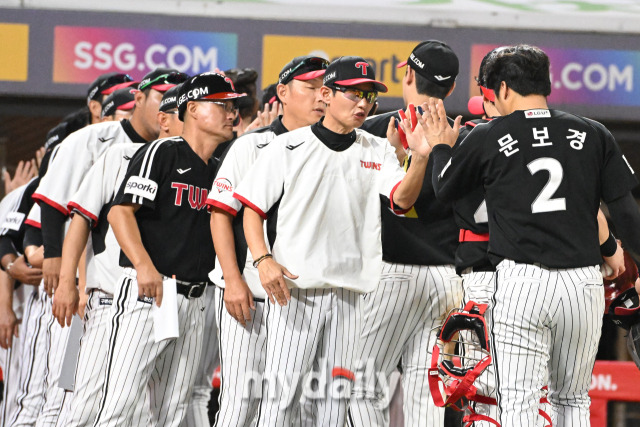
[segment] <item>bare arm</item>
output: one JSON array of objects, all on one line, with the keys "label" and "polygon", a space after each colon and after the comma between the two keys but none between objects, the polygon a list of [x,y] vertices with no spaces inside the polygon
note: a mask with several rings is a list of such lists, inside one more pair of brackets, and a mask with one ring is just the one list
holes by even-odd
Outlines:
[{"label": "bare arm", "polygon": [[137,273],[138,293],[139,297],[154,297],[158,306],[161,306],[162,298],[162,277],[155,267],[148,253],[144,247],[141,238],[135,215],[139,205],[115,205],[110,210],[108,217],[108,221],[112,227],[117,240],[120,246],[128,258],[132,263]]},{"label": "bare arm", "polygon": [[222,210],[214,207],[211,213],[211,232],[218,262],[219,262],[223,272],[225,285],[224,300],[226,308],[230,315],[245,327],[247,321],[251,321],[251,314],[250,309],[255,311],[255,305],[252,294],[248,286],[244,280],[238,266],[235,251],[235,244],[232,225],[233,221],[233,216]]},{"label": "bare arm", "polygon": [[18,336],[18,325],[16,316],[12,308],[13,298],[13,289],[14,281],[4,272],[0,270],[0,347],[6,349],[12,347],[13,336]]}]

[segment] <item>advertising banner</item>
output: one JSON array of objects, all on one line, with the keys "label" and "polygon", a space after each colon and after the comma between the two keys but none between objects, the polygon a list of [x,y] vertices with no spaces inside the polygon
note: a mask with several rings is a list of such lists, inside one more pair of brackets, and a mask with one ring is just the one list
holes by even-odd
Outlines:
[{"label": "advertising banner", "polygon": [[[551,72],[552,91],[548,102],[552,104],[633,106],[640,106],[640,74],[640,51],[606,50],[562,48],[549,48],[540,46],[550,58]],[[478,95],[479,91],[475,82],[481,60],[490,51],[499,45],[475,44],[471,48],[470,89],[470,96]]]},{"label": "advertising banner", "polygon": [[29,35],[29,25],[25,24],[9,23],[0,23],[0,38],[3,42],[0,45],[0,80],[9,81],[27,81],[28,75]]},{"label": "advertising banner", "polygon": [[229,33],[218,33],[183,31],[172,31],[93,27],[56,26],[54,30],[54,50],[53,81],[57,83],[87,83],[93,81],[98,75],[108,72],[124,72],[138,79],[151,70],[158,67],[170,67],[192,75],[219,68],[223,70],[236,67],[237,59],[237,35]]}]

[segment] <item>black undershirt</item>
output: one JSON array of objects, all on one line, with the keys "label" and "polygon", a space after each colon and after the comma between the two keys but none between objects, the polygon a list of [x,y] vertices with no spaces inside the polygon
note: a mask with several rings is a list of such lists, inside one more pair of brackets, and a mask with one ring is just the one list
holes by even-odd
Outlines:
[{"label": "black undershirt", "polygon": [[354,129],[349,134],[342,134],[336,133],[326,128],[323,124],[323,119],[311,126],[311,130],[318,139],[330,149],[334,151],[341,152],[347,150],[356,140],[356,133]]}]

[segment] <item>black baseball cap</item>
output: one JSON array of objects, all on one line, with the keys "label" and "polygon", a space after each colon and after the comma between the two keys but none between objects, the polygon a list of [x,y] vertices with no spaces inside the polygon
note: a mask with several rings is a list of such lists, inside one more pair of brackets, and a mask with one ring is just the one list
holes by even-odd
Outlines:
[{"label": "black baseball cap", "polygon": [[309,55],[296,57],[287,64],[286,64],[279,74],[279,84],[286,84],[293,80],[307,81],[324,75],[330,63],[328,60],[320,57]]},{"label": "black baseball cap", "polygon": [[207,72],[192,77],[181,85],[177,102],[177,107],[179,112],[178,119],[183,120],[188,102],[202,99],[225,100],[231,100],[246,96],[245,94],[240,94],[236,92],[232,81],[230,78],[214,72]]},{"label": "black baseball cap", "polygon": [[114,90],[125,87],[137,84],[132,77],[127,74],[113,72],[101,75],[93,81],[89,87],[87,94],[87,104],[92,100],[96,100],[101,101],[101,96],[111,94]]},{"label": "black baseball cap", "polygon": [[324,76],[323,84],[328,87],[337,86],[352,86],[364,83],[373,83],[375,90],[384,93],[388,92],[387,86],[375,79],[375,72],[372,66],[364,58],[355,56],[343,56],[333,61],[326,70]]},{"label": "black baseball cap", "polygon": [[159,111],[163,112],[167,112],[172,110],[177,109],[177,101],[179,96],[179,92],[182,85],[183,84],[179,84],[169,89],[164,93],[160,104]]},{"label": "black baseball cap", "polygon": [[102,105],[102,117],[114,115],[117,110],[128,111],[134,108],[135,102],[134,97],[138,89],[128,87],[126,88],[117,89],[106,98]]},{"label": "black baseball cap", "polygon": [[417,45],[413,50],[408,60],[397,65],[398,69],[407,65],[407,64],[419,74],[437,85],[447,87],[452,85],[458,75],[459,69],[459,61],[457,56],[447,44],[437,40],[428,40]]},{"label": "black baseball cap", "polygon": [[138,89],[142,91],[150,88],[160,92],[164,92],[169,89],[187,80],[189,76],[174,69],[168,68],[158,68],[145,75],[139,84]]}]

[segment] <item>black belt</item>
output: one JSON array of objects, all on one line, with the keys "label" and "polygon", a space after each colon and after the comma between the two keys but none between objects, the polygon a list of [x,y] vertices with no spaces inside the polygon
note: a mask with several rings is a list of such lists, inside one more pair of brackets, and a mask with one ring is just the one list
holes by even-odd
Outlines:
[{"label": "black belt", "polygon": [[204,293],[209,282],[208,281],[200,282],[188,282],[176,280],[177,289],[177,293],[182,295],[189,299],[201,297]]}]

